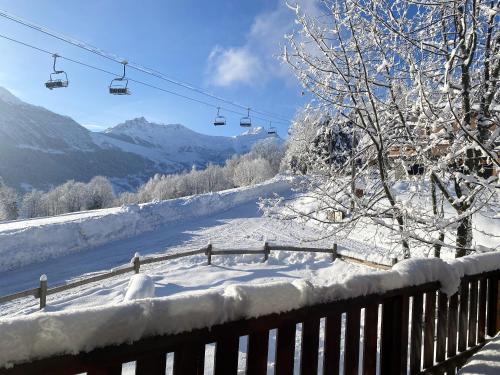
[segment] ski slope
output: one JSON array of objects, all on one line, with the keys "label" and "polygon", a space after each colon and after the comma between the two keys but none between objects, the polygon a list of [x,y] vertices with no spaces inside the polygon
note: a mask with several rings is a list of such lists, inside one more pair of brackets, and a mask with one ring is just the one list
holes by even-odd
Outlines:
[{"label": "ski slope", "polygon": [[[262,216],[257,204],[259,197],[273,193],[291,194],[289,181],[281,179],[246,188],[144,205],[133,209],[121,208],[64,215],[59,217],[7,223],[0,225],[0,246],[3,258],[9,255],[3,243],[15,243],[9,236],[16,236],[17,242],[11,251],[24,251],[23,262],[0,273],[0,296],[37,286],[41,274],[47,274],[49,287],[105,271],[128,263],[135,252],[149,256],[200,248],[211,242],[215,248],[259,248],[265,240],[281,244],[305,245],[331,248],[333,239],[316,240],[324,235],[319,230],[291,221],[284,221]],[[166,296],[198,290],[219,289],[235,283],[259,283],[284,280],[309,279],[321,284],[341,281],[346,274],[372,271],[363,267],[347,264],[339,260],[332,264],[329,255],[281,252],[273,252],[267,263],[262,263],[262,256],[213,256],[212,266],[206,266],[206,256],[196,256],[142,266],[140,271],[150,276],[155,282],[155,296]],[[94,306],[122,302],[131,273],[48,296],[46,311],[56,311],[79,306]],[[38,310],[38,301],[30,297],[0,305],[0,316],[29,314]],[[351,240],[340,245],[339,250],[346,248],[361,255],[373,251],[367,245]],[[93,228],[94,239],[87,234],[87,247],[78,248],[73,237],[79,236],[83,228]],[[104,232],[110,232],[111,241],[105,241]],[[159,212],[165,221],[160,225]],[[132,235],[126,235],[127,226]],[[131,210],[134,220],[130,221]],[[65,242],[72,246],[64,247]]]}]

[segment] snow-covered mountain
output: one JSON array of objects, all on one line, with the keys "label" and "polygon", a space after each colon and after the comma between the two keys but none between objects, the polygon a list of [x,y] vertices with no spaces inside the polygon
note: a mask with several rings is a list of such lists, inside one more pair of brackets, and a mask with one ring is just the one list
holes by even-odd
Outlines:
[{"label": "snow-covered mountain", "polygon": [[[270,136],[263,128],[254,128],[237,136],[231,137],[205,135],[193,131],[182,125],[167,125],[151,123],[144,118],[134,119],[110,128],[103,132],[91,132],[70,118],[22,101],[0,86],[0,177],[9,185],[20,188],[34,187],[44,189],[71,179],[82,181],[87,181],[97,174],[109,177],[118,188],[129,189],[137,186],[156,173],[173,173],[190,169],[194,165],[198,168],[203,168],[209,163],[222,163],[233,155],[248,152],[253,144]],[[276,142],[282,142],[281,138],[276,138]]]},{"label": "snow-covered mountain", "polygon": [[143,156],[152,161],[164,170],[171,171],[185,170],[195,165],[199,167],[203,167],[210,162],[215,163],[222,163],[236,153],[240,154],[248,152],[253,144],[268,137],[267,132],[262,128],[258,127],[234,137],[212,136],[198,133],[180,124],[165,125],[152,123],[142,117],[127,121],[103,132],[92,134],[93,141],[102,148],[115,149]]}]

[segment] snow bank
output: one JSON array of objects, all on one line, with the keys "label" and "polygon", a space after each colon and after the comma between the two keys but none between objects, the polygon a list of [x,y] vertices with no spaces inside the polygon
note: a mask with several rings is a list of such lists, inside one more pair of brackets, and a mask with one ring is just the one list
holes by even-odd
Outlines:
[{"label": "snow bank", "polygon": [[155,286],[153,280],[149,276],[142,274],[134,274],[130,279],[126,292],[124,296],[124,301],[128,301],[138,299],[149,298],[153,298],[155,295]]},{"label": "snow bank", "polygon": [[460,375],[496,375],[500,374],[500,335],[497,335],[478,352],[471,357],[467,363],[458,373]]},{"label": "snow bank", "polygon": [[121,239],[127,238],[157,229],[162,226],[172,222],[190,220],[224,211],[245,203],[255,202],[259,197],[268,196],[273,193],[282,193],[290,189],[291,177],[277,177],[258,185],[152,203],[137,205],[131,205],[115,208],[69,214],[53,217],[11,222],[0,224],[0,271],[21,267],[33,263],[40,262],[53,257],[61,256]]},{"label": "snow bank", "polygon": [[[27,316],[0,319],[0,368],[32,359],[67,353],[72,354],[104,346],[132,342],[145,337],[162,334],[173,334],[211,326],[235,319],[249,318],[296,309],[308,305],[356,297],[439,280],[443,293],[452,294],[458,290],[461,274],[481,272],[500,268],[500,253],[469,256],[457,261],[447,263],[439,259],[413,259],[400,262],[392,270],[360,275],[350,275],[341,283],[319,286],[303,280],[288,282],[277,282],[259,285],[232,285],[217,291],[205,291],[161,298],[148,298],[124,302],[120,304],[55,312],[38,312]],[[145,279],[137,277],[131,284],[141,284]]]}]

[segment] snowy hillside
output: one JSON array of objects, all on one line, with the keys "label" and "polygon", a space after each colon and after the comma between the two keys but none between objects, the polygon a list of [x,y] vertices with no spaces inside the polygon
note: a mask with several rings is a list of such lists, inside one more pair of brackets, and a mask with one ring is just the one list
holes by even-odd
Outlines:
[{"label": "snowy hillside", "polygon": [[[149,122],[143,117],[127,121],[109,129],[102,133],[93,133],[92,138],[99,147],[112,149],[117,148],[122,151],[132,153],[146,158],[156,163],[159,167],[167,170],[176,171],[189,169],[193,165],[203,167],[209,163],[222,163],[233,155],[249,152],[254,143],[269,137],[265,129],[258,127],[237,136],[231,137],[204,135],[191,130],[183,125],[177,124],[166,125]],[[276,138],[277,142],[282,142],[281,138]]]},{"label": "snowy hillside", "polygon": [[[188,170],[194,165],[201,169],[209,163],[220,164],[235,154],[248,152],[254,143],[269,136],[263,128],[256,128],[235,137],[211,136],[200,134],[180,125],[165,125],[150,123],[144,118],[134,119],[110,128],[102,133],[91,132],[70,118],[52,112],[44,108],[22,102],[8,91],[0,86],[0,176],[9,186],[45,189],[72,179],[79,181],[87,181],[98,174],[109,177],[118,188],[126,190],[138,186],[156,173],[172,173]],[[277,142],[282,142],[281,138],[276,138]]]}]

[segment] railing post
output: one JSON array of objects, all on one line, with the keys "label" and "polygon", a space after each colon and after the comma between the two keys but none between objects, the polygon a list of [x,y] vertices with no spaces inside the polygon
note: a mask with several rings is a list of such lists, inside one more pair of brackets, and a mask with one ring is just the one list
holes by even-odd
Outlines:
[{"label": "railing post", "polygon": [[47,282],[47,276],[44,274],[43,273],[40,277],[39,295],[40,303],[40,309],[42,309],[46,306],[47,288],[48,283]]},{"label": "railing post", "polygon": [[207,264],[210,265],[211,265],[212,249],[212,244],[210,243],[208,243],[206,251],[207,259]]},{"label": "railing post", "polygon": [[380,374],[397,374],[402,372],[402,368],[406,368],[407,349],[408,341],[407,335],[408,325],[408,296],[400,295],[385,300],[382,305],[380,353]]},{"label": "railing post", "polygon": [[497,277],[493,276],[488,279],[487,305],[487,334],[492,337],[496,335],[499,330],[497,317],[498,313],[498,302],[499,298],[498,287],[498,281]]},{"label": "railing post", "polygon": [[334,242],[331,256],[331,261],[334,262],[338,255],[337,248],[337,244],[335,243]]},{"label": "railing post", "polygon": [[270,249],[268,242],[266,242],[268,241],[264,242],[264,258],[263,262],[266,262],[267,261],[269,257]]},{"label": "railing post", "polygon": [[134,255],[133,261],[134,273],[137,274],[139,273],[140,267],[140,255],[137,251]]}]

